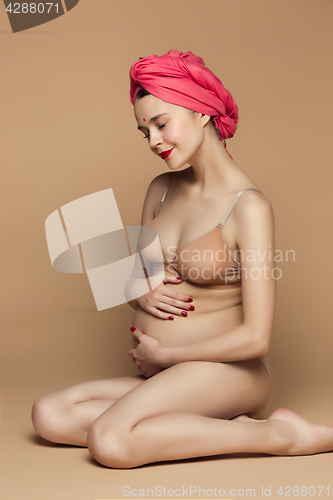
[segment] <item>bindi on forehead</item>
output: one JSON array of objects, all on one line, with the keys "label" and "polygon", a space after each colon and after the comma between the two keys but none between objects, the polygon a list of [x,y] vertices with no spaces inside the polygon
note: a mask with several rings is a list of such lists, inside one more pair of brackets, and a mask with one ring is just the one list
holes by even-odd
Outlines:
[{"label": "bindi on forehead", "polygon": [[[160,117],[165,115],[169,115],[169,113],[161,113],[153,117],[148,121],[152,123],[154,122]],[[146,127],[141,127],[139,124],[138,129],[139,130],[140,130]],[[143,122],[146,122],[146,120],[147,119],[143,118]]]}]

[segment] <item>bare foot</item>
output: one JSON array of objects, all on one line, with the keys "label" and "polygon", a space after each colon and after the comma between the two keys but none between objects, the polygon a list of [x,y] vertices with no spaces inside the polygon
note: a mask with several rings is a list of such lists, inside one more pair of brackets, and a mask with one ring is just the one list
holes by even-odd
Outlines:
[{"label": "bare foot", "polygon": [[233,421],[237,421],[252,422],[256,422],[260,423],[268,421],[266,420],[259,420],[251,418],[244,414],[243,414],[241,415],[240,415],[231,419]]},{"label": "bare foot", "polygon": [[278,409],[268,418],[267,423],[275,426],[278,430],[279,442],[277,455],[306,455],[333,451],[333,426],[322,425],[309,422],[290,410],[286,409]]}]

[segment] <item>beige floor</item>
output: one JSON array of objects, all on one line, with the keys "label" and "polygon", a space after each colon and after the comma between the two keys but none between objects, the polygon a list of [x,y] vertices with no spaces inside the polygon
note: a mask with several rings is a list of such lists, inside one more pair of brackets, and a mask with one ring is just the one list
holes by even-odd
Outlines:
[{"label": "beige floor", "polygon": [[[125,497],[123,489],[126,486],[136,490],[143,489],[140,498],[159,498],[158,491],[151,493],[146,488],[164,487],[168,490],[185,487],[184,493],[178,494],[178,498],[189,498],[189,487],[200,487],[207,491],[192,490],[191,498],[214,498],[214,493],[206,490],[217,488],[225,489],[225,497],[216,495],[216,498],[242,498],[267,496],[271,487],[271,498],[282,499],[278,492],[280,485],[284,494],[289,492],[288,487],[315,486],[315,495],[305,495],[301,498],[328,498],[328,490],[324,489],[319,497],[319,486],[330,487],[329,495],[333,496],[333,453],[328,453],[305,457],[276,457],[265,455],[225,455],[149,465],[130,470],[114,470],[102,467],[93,460],[86,449],[48,443],[34,433],[30,420],[31,406],[36,397],[50,389],[46,380],[33,380],[27,376],[25,384],[20,380],[1,379],[2,418],[0,436],[1,461],[0,466],[0,498],[7,500],[83,500],[129,498],[139,498],[139,490]],[[299,393],[298,406],[291,408],[309,419],[329,424],[332,420],[331,394],[327,391],[327,400],[316,401],[316,387],[308,386],[306,398],[305,390]],[[263,417],[273,408],[268,407]],[[266,491],[266,495],[262,495],[262,486]],[[172,497],[171,490],[166,496]],[[254,489],[251,493],[245,489]]]}]

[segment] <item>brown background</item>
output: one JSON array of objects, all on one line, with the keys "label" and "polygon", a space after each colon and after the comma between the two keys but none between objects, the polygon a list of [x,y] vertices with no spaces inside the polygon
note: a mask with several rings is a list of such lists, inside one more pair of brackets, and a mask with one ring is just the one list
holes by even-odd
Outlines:
[{"label": "brown background", "polygon": [[88,380],[137,373],[127,353],[132,343],[130,328],[134,312],[127,304],[98,313],[86,275],[59,274],[52,269],[45,240],[44,221],[53,210],[78,198],[112,186],[124,225],[139,225],[142,205],[149,181],[167,168],[150,153],[138,132],[129,98],[128,68],[141,56],[166,53],[170,48],[198,53],[232,93],[241,111],[236,136],[228,142],[228,150],[274,205],[277,250],[295,250],[296,262],[282,263],[283,278],[279,280],[274,334],[269,357],[273,376],[272,398],[262,417],[283,406],[301,413],[307,419],[328,424],[333,422],[332,393],[332,355],[333,339],[331,323],[332,243],[332,169],[331,152],[333,87],[332,60],[332,25],[333,3],[329,0],[208,0],[86,1],[82,0],[71,12],[47,24],[13,35],[4,8],[0,6],[1,84],[1,203],[2,267],[0,379],[1,400],[0,459],[0,492],[7,499],[66,499],[122,498],[122,487],[189,486],[236,488],[256,488],[256,496],[261,496],[261,486],[271,487],[273,499],[278,486],[332,485],[332,454],[303,457],[281,458],[264,456],[208,458],[148,466],[128,471],[111,470],[97,466],[85,449],[51,445],[35,437],[30,421],[30,409],[35,398],[55,388]]}]

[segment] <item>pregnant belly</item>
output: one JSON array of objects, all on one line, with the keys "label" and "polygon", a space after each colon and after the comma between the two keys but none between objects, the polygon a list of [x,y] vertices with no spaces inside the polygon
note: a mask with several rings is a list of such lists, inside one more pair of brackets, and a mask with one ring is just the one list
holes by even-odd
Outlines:
[{"label": "pregnant belly", "polygon": [[[216,335],[230,330],[242,324],[243,320],[241,298],[241,288],[223,289],[224,288],[201,286],[185,281],[179,284],[175,284],[167,283],[166,286],[182,293],[187,294],[193,298],[193,304],[195,307],[195,311],[188,311],[187,317],[173,315],[175,320],[167,320],[161,319],[143,310],[139,306],[134,317],[133,326],[148,335],[158,340],[162,346],[173,347],[190,344]],[[134,338],[136,346],[137,341]]]}]

